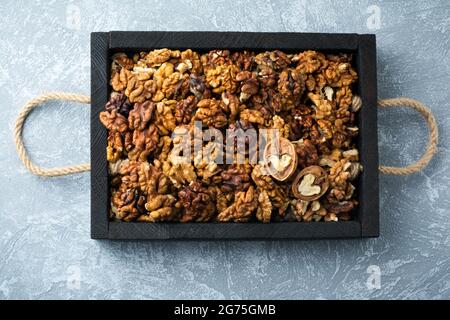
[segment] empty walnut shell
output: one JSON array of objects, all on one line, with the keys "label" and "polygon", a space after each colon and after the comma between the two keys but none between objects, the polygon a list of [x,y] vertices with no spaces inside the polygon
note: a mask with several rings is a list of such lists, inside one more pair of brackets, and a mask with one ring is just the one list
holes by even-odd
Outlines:
[{"label": "empty walnut shell", "polygon": [[264,153],[264,161],[266,165],[267,170],[272,177],[280,181],[284,181],[291,177],[297,167],[298,160],[294,145],[288,139],[284,138],[279,139],[278,151],[277,146],[273,141],[268,142],[265,148]]},{"label": "empty walnut shell", "polygon": [[297,176],[294,181],[292,185],[292,191],[295,197],[301,200],[306,201],[313,201],[318,199],[325,194],[329,187],[328,175],[324,169],[319,166],[314,166],[305,167]]}]

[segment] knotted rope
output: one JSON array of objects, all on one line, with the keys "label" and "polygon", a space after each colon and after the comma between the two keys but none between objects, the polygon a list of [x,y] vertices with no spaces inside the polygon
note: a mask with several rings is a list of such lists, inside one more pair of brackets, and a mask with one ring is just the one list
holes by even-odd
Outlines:
[{"label": "knotted rope", "polygon": [[30,158],[24,145],[22,136],[24,123],[31,111],[39,105],[52,100],[71,101],[86,104],[90,104],[90,97],[85,95],[60,92],[52,92],[43,94],[29,101],[21,111],[19,114],[14,127],[14,139],[19,157],[24,164],[28,171],[36,175],[49,177],[66,175],[88,171],[90,170],[90,164],[86,163],[86,164],[73,165],[51,168],[49,169],[43,168],[33,163]]},{"label": "knotted rope", "polygon": [[[29,101],[19,114],[14,127],[14,139],[19,157],[29,171],[36,175],[49,177],[66,175],[83,172],[90,171],[90,164],[86,164],[72,165],[47,169],[34,164],[29,157],[23,142],[22,136],[24,123],[28,116],[35,107],[51,100],[56,100],[76,102],[86,104],[90,104],[90,97],[85,95],[60,92],[50,92],[39,96]],[[379,166],[379,171],[386,174],[399,175],[407,175],[418,172],[424,168],[429,162],[437,151],[438,135],[438,130],[436,121],[433,115],[429,109],[421,103],[415,100],[407,98],[396,98],[392,99],[378,100],[378,106],[382,108],[403,106],[413,108],[423,115],[427,122],[430,131],[428,144],[424,155],[416,162],[407,166],[403,167]],[[352,108],[359,109],[363,105],[360,96],[354,96],[352,103]]]},{"label": "knotted rope", "polygon": [[[395,107],[400,107],[402,106],[411,108],[416,110],[426,119],[429,130],[429,137],[425,153],[423,155],[418,161],[404,167],[397,167],[380,165],[379,168],[380,172],[387,174],[398,175],[409,175],[421,171],[430,161],[437,151],[438,135],[438,128],[437,123],[431,111],[423,104],[416,100],[408,98],[394,98],[390,99],[385,99],[377,101],[380,108]],[[359,96],[355,96],[352,102],[354,108],[361,108],[362,104],[361,98]]]}]

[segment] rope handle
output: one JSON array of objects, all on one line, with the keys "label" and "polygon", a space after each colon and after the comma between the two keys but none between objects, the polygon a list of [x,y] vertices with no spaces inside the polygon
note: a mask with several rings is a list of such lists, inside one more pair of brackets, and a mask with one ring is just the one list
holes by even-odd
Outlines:
[{"label": "rope handle", "polygon": [[404,167],[380,166],[379,169],[382,173],[397,175],[409,175],[420,171],[425,167],[426,167],[437,151],[438,137],[438,126],[435,118],[429,108],[428,108],[420,102],[416,100],[408,98],[391,98],[393,99],[378,100],[378,106],[382,108],[395,107],[400,107],[402,106],[409,107],[419,112],[426,120],[429,130],[429,137],[426,150],[420,159],[414,163],[411,164]]},{"label": "rope handle", "polygon": [[22,136],[24,123],[31,111],[38,106],[46,102],[54,100],[78,102],[85,104],[90,104],[90,97],[85,95],[60,92],[50,92],[41,95],[29,101],[21,111],[19,114],[14,127],[14,139],[19,157],[24,164],[28,171],[36,175],[49,177],[66,175],[90,171],[90,164],[86,163],[86,164],[73,165],[51,168],[49,169],[43,168],[35,164],[31,161],[24,145]]},{"label": "rope handle", "polygon": [[[19,157],[29,171],[35,175],[51,177],[54,176],[60,176],[90,171],[90,164],[86,164],[72,165],[47,169],[34,164],[29,157],[23,142],[22,132],[25,121],[33,109],[39,105],[52,100],[68,101],[86,104],[90,104],[90,97],[85,95],[60,92],[50,92],[39,96],[29,101],[19,114],[14,127],[14,139]],[[431,111],[419,101],[408,98],[395,98],[391,99],[378,100],[378,106],[382,108],[406,106],[414,109],[424,116],[430,131],[428,144],[424,155],[416,162],[404,167],[379,166],[379,171],[386,174],[399,175],[407,175],[421,171],[430,161],[437,151],[438,135],[438,129],[436,121]],[[358,96],[354,96],[352,103],[353,108],[357,110],[362,107],[362,99]]]},{"label": "rope handle", "polygon": [[[425,167],[426,167],[437,151],[438,137],[438,127],[435,118],[430,109],[417,100],[403,97],[404,98],[395,98],[378,100],[378,107],[382,108],[395,107],[400,107],[402,106],[411,108],[419,112],[426,120],[429,130],[429,137],[426,150],[425,152],[419,160],[411,164],[404,167],[398,167],[379,165],[379,171],[385,174],[398,175],[409,175],[420,171]],[[353,107],[357,109],[361,108],[362,104],[361,98],[358,96],[354,96],[352,103]]]}]

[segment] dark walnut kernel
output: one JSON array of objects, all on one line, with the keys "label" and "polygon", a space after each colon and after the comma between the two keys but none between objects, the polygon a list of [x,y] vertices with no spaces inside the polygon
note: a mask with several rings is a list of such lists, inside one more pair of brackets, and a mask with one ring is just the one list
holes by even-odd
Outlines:
[{"label": "dark walnut kernel", "polygon": [[125,95],[124,93],[115,93],[113,94],[112,94],[110,99],[105,106],[105,110],[108,111],[116,110],[122,115],[125,117],[128,117],[130,111],[133,107],[133,105]]},{"label": "dark walnut kernel", "polygon": [[[237,222],[323,221],[328,222],[353,219],[356,206],[356,180],[362,169],[355,140],[359,133],[353,86],[358,77],[353,67],[352,54],[326,54],[310,50],[288,54],[279,50],[261,52],[217,50],[201,53],[189,49],[183,50],[162,48],[132,55],[117,53],[111,57],[111,95],[98,119],[108,131],[106,153],[110,178],[110,218],[121,221],[160,222],[204,222],[208,221]],[[248,135],[242,144],[237,137],[227,142],[226,133],[236,134],[242,131],[254,130],[258,136],[266,129],[278,129],[278,140],[270,138],[261,145],[251,144]],[[215,141],[194,137],[196,121],[200,121],[203,129],[213,129],[222,133],[225,145],[216,149]],[[231,161],[216,163],[221,151],[230,152],[234,152]],[[174,135],[175,128],[182,129],[192,138],[186,142]],[[187,149],[191,151],[187,163],[176,163],[177,157],[182,157]],[[271,151],[275,141],[281,142],[280,153]]]},{"label": "dark walnut kernel", "polygon": [[157,128],[153,125],[150,125],[149,127],[142,130],[133,130],[132,143],[133,147],[128,153],[129,160],[130,159],[142,161],[146,161],[148,156],[157,148],[158,141],[159,137]]},{"label": "dark walnut kernel", "polygon": [[240,90],[240,96],[239,98],[241,102],[245,102],[246,101],[253,95],[257,94],[259,90],[259,85],[256,72],[244,71],[240,71],[236,76],[236,80],[241,83]]},{"label": "dark walnut kernel", "polygon": [[178,101],[176,106],[175,117],[178,125],[184,124],[188,124],[190,123],[195,111],[197,103],[197,98],[193,95],[189,96],[185,99]]},{"label": "dark walnut kernel", "polygon": [[153,115],[153,112],[156,107],[155,103],[148,101],[142,103],[135,103],[133,110],[130,111],[128,119],[129,121],[129,128],[137,130],[144,130],[147,126]]},{"label": "dark walnut kernel", "polygon": [[193,181],[190,185],[179,191],[178,196],[179,200],[176,207],[183,209],[181,219],[182,222],[188,222],[193,221],[200,222],[207,221],[211,219],[215,210],[215,207],[212,196],[207,188],[208,187],[203,186],[201,182],[197,181]]},{"label": "dark walnut kernel", "polygon": [[278,90],[286,101],[292,104],[293,107],[299,104],[300,98],[303,93],[305,89],[305,84],[306,76],[302,73],[301,73],[294,69],[284,69],[280,74],[278,82]]},{"label": "dark walnut kernel", "polygon": [[199,100],[203,98],[208,98],[210,95],[209,89],[207,87],[205,82],[205,78],[204,76],[200,76],[196,74],[190,74],[189,81],[189,89],[192,94]]},{"label": "dark walnut kernel", "polygon": [[114,163],[120,159],[122,155],[122,153],[124,149],[122,136],[120,132],[109,131],[108,135],[107,144],[107,161],[111,163]]},{"label": "dark walnut kernel", "polygon": [[150,196],[168,194],[171,188],[171,184],[169,179],[158,167],[151,165],[147,162],[142,162],[138,168],[139,184],[140,189],[144,194],[150,198]]},{"label": "dark walnut kernel", "polygon": [[134,61],[128,57],[125,53],[118,53],[112,56],[112,70],[114,71],[119,70],[122,68],[128,69],[129,70],[133,69],[134,65]]},{"label": "dark walnut kernel", "polygon": [[252,52],[245,51],[243,52],[236,52],[232,54],[231,59],[232,60],[234,64],[238,66],[240,70],[247,71],[251,70],[254,64],[254,53]]},{"label": "dark walnut kernel", "polygon": [[239,191],[247,189],[250,185],[250,175],[252,170],[251,165],[247,164],[234,164],[229,166],[229,168],[222,172],[221,175],[222,180],[221,189],[223,193]]},{"label": "dark walnut kernel", "polygon": [[255,58],[255,62],[259,65],[266,66],[278,71],[279,71],[285,68],[291,64],[291,61],[286,54],[280,51],[276,50],[274,51],[273,51],[257,54]]},{"label": "dark walnut kernel", "polygon": [[295,146],[295,150],[298,156],[298,167],[299,169],[303,169],[305,167],[317,164],[319,159],[318,154],[317,148],[312,144],[310,140],[306,139],[298,141],[296,141]]}]

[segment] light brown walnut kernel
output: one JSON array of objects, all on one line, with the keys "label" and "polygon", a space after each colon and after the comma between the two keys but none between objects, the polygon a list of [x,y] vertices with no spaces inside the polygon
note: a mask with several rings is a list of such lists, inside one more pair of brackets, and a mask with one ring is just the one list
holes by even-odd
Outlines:
[{"label": "light brown walnut kernel", "polygon": [[168,176],[173,184],[176,188],[180,188],[184,185],[188,184],[192,181],[197,179],[197,175],[194,167],[192,164],[188,163],[171,164],[170,162],[164,161],[162,166],[163,173]]},{"label": "light brown walnut kernel", "polygon": [[112,132],[119,132],[123,133],[124,132],[128,129],[127,122],[126,118],[122,115],[116,110],[112,110],[111,112],[105,111],[100,112],[99,116],[102,123],[106,128]]},{"label": "light brown walnut kernel", "polygon": [[328,84],[332,87],[343,87],[351,85],[357,78],[356,72],[353,69],[348,62],[335,62],[331,61],[323,73],[323,74]]},{"label": "light brown walnut kernel", "polygon": [[210,69],[206,71],[205,76],[206,74],[206,80],[207,84],[211,87],[214,93],[221,93],[227,91],[231,93],[235,92],[238,86],[236,79],[236,75],[239,71],[237,67],[233,65],[217,65],[214,69]]},{"label": "light brown walnut kernel", "polygon": [[239,114],[239,113],[245,109],[245,105],[240,103],[241,102],[237,96],[227,92],[223,92],[221,96],[222,99],[220,103],[221,108],[228,114],[229,114],[230,123],[233,123],[236,119],[236,118]]},{"label": "light brown walnut kernel", "polygon": [[200,74],[202,70],[202,67],[199,54],[198,53],[191,50],[192,49],[188,49],[186,50],[181,52],[181,60],[186,66],[190,73]]},{"label": "light brown walnut kernel", "polygon": [[169,194],[170,195],[157,195],[153,197],[149,198],[149,199],[145,205],[146,210],[150,212],[154,211],[163,207],[169,207],[175,203],[176,202],[176,198]]},{"label": "light brown walnut kernel", "polygon": [[272,204],[269,197],[268,193],[264,190],[261,190],[258,196],[258,206],[256,214],[257,219],[265,223],[269,223],[271,219],[272,208]]},{"label": "light brown walnut kernel", "polygon": [[334,108],[335,110],[335,102],[327,100],[326,98],[322,97],[318,94],[309,93],[308,96],[315,105],[316,109],[315,118],[318,119],[322,119],[327,117],[331,115],[333,110]]},{"label": "light brown walnut kernel", "polygon": [[280,74],[278,82],[278,90],[283,96],[286,100],[285,104],[289,102],[293,105],[297,105],[299,100],[301,96],[305,90],[305,82],[307,78],[305,75],[294,69],[284,69]]},{"label": "light brown walnut kernel", "polygon": [[155,72],[153,75],[153,80],[155,81],[157,89],[161,89],[163,85],[165,79],[169,78],[174,72],[174,66],[172,63],[168,62],[164,62]]},{"label": "light brown walnut kernel", "polygon": [[117,72],[113,72],[110,83],[114,91],[115,91],[119,92],[123,90],[127,87],[128,79],[131,75],[130,71],[124,68]]},{"label": "light brown walnut kernel", "polygon": [[145,208],[149,213],[139,216],[138,221],[146,222],[167,221],[171,221],[174,217],[177,211],[175,207],[176,199],[175,197],[169,194],[164,195],[157,195],[148,199],[147,203],[145,203]]},{"label": "light brown walnut kernel", "polygon": [[281,137],[286,138],[288,138],[290,135],[290,126],[287,124],[285,122],[283,118],[277,115],[275,115],[272,119],[272,127],[273,129],[277,129]]},{"label": "light brown walnut kernel", "polygon": [[220,102],[215,99],[202,99],[197,105],[197,111],[194,117],[195,121],[196,120],[202,121],[202,124],[208,126],[217,128],[221,128],[227,125],[227,118],[225,114],[220,106]]},{"label": "light brown walnut kernel", "polygon": [[305,215],[307,211],[309,204],[309,202],[308,201],[298,200],[294,200],[293,203],[293,209],[294,215],[297,220],[298,221],[307,220],[309,217]]},{"label": "light brown walnut kernel", "polygon": [[230,221],[239,222],[245,222],[249,220],[258,206],[258,197],[256,191],[252,185],[247,191],[236,192],[234,203],[226,209],[220,213],[217,217],[218,220],[224,222]]},{"label": "light brown walnut kernel", "polygon": [[161,102],[157,103],[155,114],[155,124],[158,129],[160,135],[169,135],[175,130],[176,126],[176,119],[174,115],[177,102],[174,100],[166,100]]},{"label": "light brown walnut kernel", "polygon": [[252,180],[258,188],[267,192],[274,208],[281,210],[282,215],[287,208],[289,201],[287,197],[288,192],[286,188],[279,185],[275,182],[263,164],[259,164],[254,166],[251,174]]},{"label": "light brown walnut kernel", "polygon": [[195,155],[194,156],[194,164],[198,177],[201,177],[203,182],[209,182],[210,178],[219,173],[221,169],[217,163],[216,160],[220,153],[220,148],[219,150],[220,145],[213,142],[209,142],[203,147],[202,151]]},{"label": "light brown walnut kernel", "polygon": [[246,109],[240,112],[240,119],[244,121],[246,121],[250,123],[256,123],[254,124],[264,125],[264,120],[263,115],[260,111],[253,109]]},{"label": "light brown walnut kernel", "polygon": [[123,145],[121,133],[119,132],[110,131],[108,135],[107,144],[107,161],[111,163],[117,162],[121,157],[123,153]]},{"label": "light brown walnut kernel", "polygon": [[319,69],[323,69],[327,67],[328,63],[325,56],[321,53],[314,51],[306,51],[301,53],[292,59],[294,62],[298,62],[297,69],[301,72],[310,74],[319,70]]},{"label": "light brown walnut kernel", "polygon": [[182,74],[178,72],[174,72],[168,77],[164,79],[162,86],[161,91],[166,99],[175,99],[184,98],[189,91],[189,74]]},{"label": "light brown walnut kernel", "polygon": [[180,51],[176,50],[174,51],[164,48],[165,49],[160,49],[154,50],[150,52],[146,55],[145,60],[150,66],[159,66],[165,62],[172,58],[179,58],[180,56]]},{"label": "light brown walnut kernel", "polygon": [[157,89],[156,84],[154,80],[150,79],[150,74],[144,73],[140,73],[136,74],[131,72],[128,76],[127,83],[125,90],[125,95],[129,98],[130,102],[135,103],[142,103],[147,100],[153,97]]},{"label": "light brown walnut kernel", "polygon": [[352,198],[355,188],[352,184],[351,181],[355,179],[362,170],[362,166],[356,162],[350,162],[348,158],[345,158],[338,161],[337,160],[330,170],[329,177],[330,185],[331,189],[326,199],[331,203],[336,203],[345,200],[349,200]]},{"label": "light brown walnut kernel", "polygon": [[141,191],[149,197],[155,195],[167,194],[170,190],[170,181],[168,177],[157,167],[146,162],[142,162],[138,168],[139,184]]},{"label": "light brown walnut kernel", "polygon": [[158,150],[160,150],[156,156],[159,161],[164,161],[168,160],[169,157],[172,150],[172,141],[171,137],[167,136],[162,136],[158,144]]},{"label": "light brown walnut kernel", "polygon": [[174,212],[176,212],[174,208],[172,207],[163,207],[148,213],[149,214],[140,215],[137,220],[141,222],[152,222],[165,221],[169,221],[173,220]]}]

